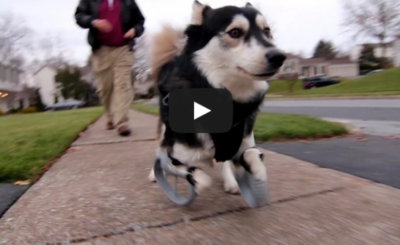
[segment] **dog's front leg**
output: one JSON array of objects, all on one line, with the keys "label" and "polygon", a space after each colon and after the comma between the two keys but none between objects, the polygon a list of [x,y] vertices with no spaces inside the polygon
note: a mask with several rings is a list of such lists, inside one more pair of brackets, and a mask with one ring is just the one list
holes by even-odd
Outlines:
[{"label": "dog's front leg", "polygon": [[249,136],[244,138],[242,142],[241,146],[238,152],[235,157],[235,162],[240,164],[256,178],[262,181],[267,181],[267,171],[266,167],[263,162],[264,154],[258,149],[256,147],[253,132]]},{"label": "dog's front leg", "polygon": [[222,175],[224,183],[224,188],[225,192],[232,194],[237,194],[240,192],[239,189],[237,182],[235,178],[233,170],[234,166],[232,166],[232,161],[226,161],[222,163]]},{"label": "dog's front leg", "polygon": [[[189,166],[180,162],[180,161],[174,158],[174,160],[169,162],[169,167],[172,171],[173,172],[178,172],[182,175],[186,175],[186,178],[189,183],[195,187],[195,191],[198,195],[199,194],[204,190],[209,187],[211,186],[212,182],[211,178],[200,168],[192,166]],[[152,168],[148,176],[148,179],[153,182],[156,181],[154,173],[154,168]]]}]

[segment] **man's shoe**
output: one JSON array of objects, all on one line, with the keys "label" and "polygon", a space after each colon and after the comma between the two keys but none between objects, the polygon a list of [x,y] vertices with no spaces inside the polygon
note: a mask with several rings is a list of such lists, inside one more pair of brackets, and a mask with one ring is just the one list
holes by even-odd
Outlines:
[{"label": "man's shoe", "polygon": [[127,126],[123,125],[124,126],[120,126],[118,129],[118,132],[120,136],[129,136],[131,133],[131,131]]},{"label": "man's shoe", "polygon": [[114,126],[112,122],[107,122],[106,127],[107,130],[113,130],[114,128]]}]

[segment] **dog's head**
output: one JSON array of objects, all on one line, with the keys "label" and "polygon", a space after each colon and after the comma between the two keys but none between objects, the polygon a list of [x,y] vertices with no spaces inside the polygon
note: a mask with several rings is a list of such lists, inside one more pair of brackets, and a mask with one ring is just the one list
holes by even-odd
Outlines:
[{"label": "dog's head", "polygon": [[188,35],[186,50],[193,54],[195,64],[201,72],[203,72],[213,85],[217,85],[225,80],[234,78],[236,80],[241,82],[258,81],[264,81],[276,74],[286,58],[282,51],[276,48],[272,41],[271,31],[264,16],[255,8],[249,3],[243,8],[230,6],[214,9],[195,0],[193,6],[193,10],[191,24],[185,33]]}]

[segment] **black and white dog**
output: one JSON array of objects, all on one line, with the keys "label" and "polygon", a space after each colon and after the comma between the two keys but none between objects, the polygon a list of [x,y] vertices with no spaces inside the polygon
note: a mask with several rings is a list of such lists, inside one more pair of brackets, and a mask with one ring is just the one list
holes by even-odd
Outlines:
[{"label": "black and white dog", "polygon": [[[193,166],[202,163],[213,164],[213,161],[223,163],[222,173],[225,191],[231,193],[240,192],[233,173],[235,166],[242,166],[247,170],[257,179],[266,181],[267,177],[266,168],[263,162],[263,154],[256,148],[253,133],[253,128],[258,110],[269,87],[266,80],[276,74],[286,58],[282,51],[276,48],[272,41],[270,29],[263,15],[249,3],[243,8],[230,6],[214,9],[195,0],[190,25],[182,32],[166,26],[162,31],[153,37],[152,62],[152,73],[159,89],[160,95],[160,124],[161,130],[160,144],[157,150],[168,154],[170,159],[170,167],[186,174],[187,180],[193,184],[197,193],[211,185],[211,179],[202,169]],[[229,132],[218,134],[185,134],[173,132],[170,127],[168,119],[168,105],[161,102],[172,90],[181,88],[221,88],[229,90],[233,99],[233,127]],[[150,181],[155,181],[152,169],[149,176]]]}]

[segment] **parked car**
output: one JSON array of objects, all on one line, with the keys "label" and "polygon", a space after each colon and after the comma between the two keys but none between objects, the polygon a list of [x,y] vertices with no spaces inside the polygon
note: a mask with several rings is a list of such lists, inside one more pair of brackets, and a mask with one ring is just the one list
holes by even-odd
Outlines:
[{"label": "parked car", "polygon": [[383,69],[379,69],[371,71],[364,75],[369,75],[377,73],[384,71]]},{"label": "parked car", "polygon": [[324,76],[311,76],[313,77],[308,77],[303,79],[303,89],[309,89],[321,87],[328,86],[340,83],[340,80],[331,78],[332,77]]},{"label": "parked car", "polygon": [[84,104],[84,102],[72,99],[69,99],[62,101],[50,106],[46,107],[45,110],[48,111],[62,110],[75,109],[82,107]]}]

